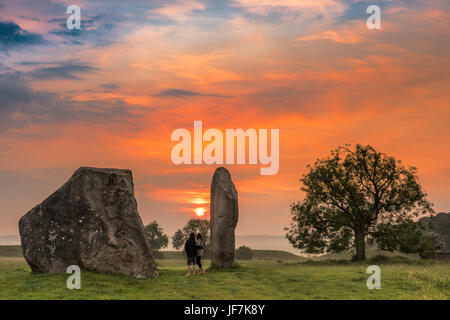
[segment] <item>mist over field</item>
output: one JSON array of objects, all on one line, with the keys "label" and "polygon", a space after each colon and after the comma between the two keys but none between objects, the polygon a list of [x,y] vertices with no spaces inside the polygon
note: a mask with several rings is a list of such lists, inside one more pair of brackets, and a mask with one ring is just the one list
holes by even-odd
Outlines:
[{"label": "mist over field", "polygon": [[18,235],[8,235],[4,236],[0,236],[0,245],[20,245],[20,236]]},{"label": "mist over field", "polygon": [[250,247],[251,249],[264,250],[280,250],[290,252],[299,255],[301,255],[298,249],[293,248],[286,238],[282,235],[276,236],[278,235],[240,235],[242,236],[236,235],[236,246],[237,248],[243,245]]},{"label": "mist over field", "polygon": [[[243,245],[250,247],[251,249],[264,250],[280,250],[290,252],[295,254],[300,255],[300,252],[292,247],[286,238],[282,235],[236,235],[236,248],[237,248]],[[4,236],[0,236],[0,245],[20,245],[20,237],[17,235],[8,235]],[[170,245],[170,246],[162,251],[171,251],[175,249]]]}]

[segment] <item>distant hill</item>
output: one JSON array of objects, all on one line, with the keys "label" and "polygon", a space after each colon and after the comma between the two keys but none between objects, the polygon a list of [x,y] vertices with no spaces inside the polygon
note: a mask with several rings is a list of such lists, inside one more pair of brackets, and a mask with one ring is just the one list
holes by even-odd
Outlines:
[{"label": "distant hill", "polygon": [[430,223],[433,225],[433,229],[430,230],[438,233],[442,235],[444,238],[446,242],[447,248],[450,248],[450,213],[443,213],[443,212],[438,214],[432,218],[428,217],[421,218],[420,221],[426,223]]},{"label": "distant hill", "polygon": [[0,236],[0,245],[20,245],[20,236],[18,235],[8,235],[4,236]]},{"label": "distant hill", "polygon": [[294,248],[285,237],[284,235],[236,235],[236,248],[244,245],[252,249],[261,250],[277,250],[289,252],[297,255],[301,255],[300,251]]},{"label": "distant hill", "polygon": [[[236,248],[237,248],[243,245],[250,247],[251,249],[262,250],[276,250],[289,252],[297,255],[301,255],[300,250],[293,248],[284,235],[236,235]],[[7,236],[0,236],[0,246],[15,245],[20,245],[20,235],[9,235]],[[170,246],[170,247],[162,251],[172,251],[175,249]]]},{"label": "distant hill", "polygon": [[253,254],[253,260],[261,260],[282,261],[303,261],[305,258],[294,254],[292,253],[280,250],[252,250]]}]

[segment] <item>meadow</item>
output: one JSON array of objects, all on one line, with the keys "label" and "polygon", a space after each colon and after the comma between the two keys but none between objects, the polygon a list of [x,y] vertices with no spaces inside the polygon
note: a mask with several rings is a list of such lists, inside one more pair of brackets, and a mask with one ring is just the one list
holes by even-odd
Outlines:
[{"label": "meadow", "polygon": [[[245,299],[420,299],[450,299],[450,261],[426,261],[410,259],[403,257],[374,256],[365,263],[354,263],[344,259],[335,260],[330,258],[308,259],[274,251],[261,250],[252,261],[238,261],[237,267],[231,270],[218,270],[209,267],[209,260],[204,261],[208,268],[206,274],[186,277],[185,260],[177,259],[182,254],[175,253],[165,254],[163,259],[157,260],[161,276],[156,279],[136,279],[125,276],[82,271],[81,290],[70,290],[66,288],[67,274],[32,274],[23,257],[0,257],[0,299],[172,299],[222,299],[226,300]],[[368,264],[378,264],[381,269],[381,289],[369,290],[365,284],[369,275],[366,271]],[[281,253],[285,260],[280,260]]]}]

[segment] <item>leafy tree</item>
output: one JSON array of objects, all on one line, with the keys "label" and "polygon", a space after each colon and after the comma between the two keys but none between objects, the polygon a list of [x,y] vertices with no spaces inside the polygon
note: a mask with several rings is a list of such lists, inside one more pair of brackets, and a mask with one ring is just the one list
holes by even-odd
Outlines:
[{"label": "leafy tree", "polygon": [[[358,144],[353,149],[348,145],[335,149],[328,158],[318,159],[313,166],[308,166],[309,171],[300,180],[303,184],[301,190],[306,193],[305,199],[291,206],[292,221],[289,228],[284,228],[287,232],[286,236],[293,246],[303,250],[307,253],[340,252],[354,247],[356,251],[355,260],[365,260],[365,244],[367,239],[374,240],[381,244],[390,236],[392,241],[398,242],[399,238],[392,237],[392,233],[405,231],[401,225],[409,223],[413,217],[434,212],[420,184],[414,167],[406,167],[393,157],[377,151],[369,145],[363,146]],[[385,224],[399,226],[398,228],[382,229]]]},{"label": "leafy tree", "polygon": [[172,238],[172,246],[176,249],[178,250],[182,248],[184,244],[185,240],[185,237],[181,229],[178,229]]},{"label": "leafy tree", "polygon": [[397,250],[406,253],[418,253],[423,254],[432,252],[435,250],[434,245],[430,239],[425,235],[426,225],[420,222],[409,221],[402,224],[393,225],[389,224],[379,224],[377,229],[374,233],[376,238],[379,239],[378,247],[383,250],[393,251]]},{"label": "leafy tree", "polygon": [[199,233],[202,235],[203,239],[203,246],[205,247],[209,245],[210,233],[210,224],[209,220],[201,219],[196,219],[194,218],[189,220],[185,227],[183,228],[183,232],[187,238],[192,232],[196,234]]},{"label": "leafy tree", "polygon": [[156,250],[157,251],[168,246],[169,239],[167,235],[165,234],[164,233],[162,227],[160,227],[157,221],[153,221],[144,228],[145,231],[150,243],[152,250]]},{"label": "leafy tree", "polygon": [[199,233],[203,236],[203,247],[207,250],[209,246],[210,230],[210,224],[208,220],[200,219],[196,219],[194,218],[189,220],[185,226],[181,229],[177,230],[172,239],[172,244],[174,248],[179,249],[183,248],[185,242],[189,236],[192,232],[196,234]]},{"label": "leafy tree", "polygon": [[241,260],[252,260],[253,256],[253,254],[252,250],[248,247],[244,245],[237,249],[235,255],[236,259]]}]

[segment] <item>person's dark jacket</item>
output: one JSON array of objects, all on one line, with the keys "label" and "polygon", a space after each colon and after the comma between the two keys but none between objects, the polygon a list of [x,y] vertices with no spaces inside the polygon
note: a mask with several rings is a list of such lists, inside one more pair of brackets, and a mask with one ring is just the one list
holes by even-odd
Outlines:
[{"label": "person's dark jacket", "polygon": [[197,251],[198,247],[196,246],[195,239],[194,237],[189,237],[185,244],[185,246],[184,248],[186,253],[188,257],[193,257],[197,256]]}]

